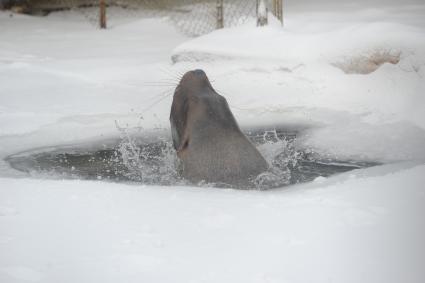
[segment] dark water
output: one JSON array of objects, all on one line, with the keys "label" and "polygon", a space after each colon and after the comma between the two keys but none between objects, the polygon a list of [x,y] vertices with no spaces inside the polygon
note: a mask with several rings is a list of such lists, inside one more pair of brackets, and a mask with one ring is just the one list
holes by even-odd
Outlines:
[{"label": "dark water", "polygon": [[[56,178],[108,180],[118,182],[134,182],[155,185],[188,185],[187,181],[180,178],[178,172],[179,164],[169,137],[165,131],[138,136],[134,136],[124,133],[121,139],[102,143],[48,148],[30,151],[10,156],[6,159],[13,168],[37,176]],[[271,166],[270,170],[247,182],[245,188],[264,189],[311,181],[320,176],[327,177],[331,175],[369,166],[377,165],[377,163],[354,161],[325,159],[310,151],[299,151],[296,147],[296,131],[258,129],[245,132],[248,137],[264,156]],[[196,184],[194,185],[207,186],[232,187],[226,184]]]}]

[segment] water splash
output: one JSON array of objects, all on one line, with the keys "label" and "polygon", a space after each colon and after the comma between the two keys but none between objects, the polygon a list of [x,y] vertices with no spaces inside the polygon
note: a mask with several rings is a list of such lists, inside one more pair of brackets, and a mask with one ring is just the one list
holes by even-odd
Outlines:
[{"label": "water splash", "polygon": [[[140,143],[130,132],[128,128],[123,128],[116,125],[121,135],[121,140],[118,145],[117,150],[121,163],[126,169],[122,174],[130,180],[147,184],[170,185],[175,185],[183,182],[181,178],[180,178],[177,170],[178,166],[178,161],[176,157],[172,143],[160,135],[155,135],[158,137],[146,143]],[[156,129],[162,131],[166,129]]]},{"label": "water splash", "polygon": [[268,171],[262,173],[255,177],[252,181],[256,189],[266,189],[288,185],[291,183],[291,168],[296,168],[300,154],[296,149],[295,144],[296,139],[294,135],[287,134],[282,137],[275,129],[269,131],[265,131],[259,141],[257,137],[258,149],[270,166]]}]

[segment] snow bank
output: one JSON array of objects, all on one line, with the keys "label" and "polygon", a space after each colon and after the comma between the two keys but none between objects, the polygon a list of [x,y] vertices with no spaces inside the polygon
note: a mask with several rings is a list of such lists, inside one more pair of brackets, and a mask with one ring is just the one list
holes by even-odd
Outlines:
[{"label": "snow bank", "polygon": [[0,179],[0,281],[5,282],[118,282],[138,282],[142,281],[159,282],[262,282],[421,282],[425,276],[423,265],[425,252],[424,199],[425,165],[405,164],[357,171],[280,191],[260,192],[177,187],[171,188],[130,186],[99,182],[34,180],[30,179]]},{"label": "snow bank", "polygon": [[177,67],[201,66],[209,71],[218,89],[230,100],[230,104],[242,121],[267,124],[297,123],[301,126],[310,125],[311,130],[303,136],[300,146],[309,147],[320,152],[345,158],[362,158],[386,161],[425,159],[425,134],[425,95],[425,30],[423,21],[419,19],[424,8],[420,5],[415,12],[411,6],[397,10],[391,7],[380,10],[367,9],[357,10],[352,14],[345,10],[334,14],[327,12],[300,12],[288,15],[284,28],[272,17],[270,26],[258,28],[252,22],[241,27],[219,30],[198,38],[185,42],[174,49],[172,58]]},{"label": "snow bank", "polygon": [[[219,58],[234,58],[265,59],[279,61],[294,65],[329,62],[334,63],[345,58],[354,60],[358,56],[373,57],[376,53],[381,54],[387,52],[390,57],[408,57],[413,55],[421,60],[414,65],[419,70],[425,62],[423,49],[425,42],[423,28],[394,22],[336,22],[328,21],[326,25],[321,22],[306,22],[306,18],[299,22],[288,22],[283,29],[279,22],[270,16],[272,20],[269,26],[258,28],[251,22],[241,27],[219,30],[184,43],[173,50],[173,62],[213,60]],[[381,61],[395,62],[394,58],[388,59]]]}]

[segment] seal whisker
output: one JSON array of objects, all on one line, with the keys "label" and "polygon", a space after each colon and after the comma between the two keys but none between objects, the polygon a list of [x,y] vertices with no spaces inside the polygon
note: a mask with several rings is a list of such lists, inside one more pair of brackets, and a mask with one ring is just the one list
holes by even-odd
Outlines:
[{"label": "seal whisker", "polygon": [[166,98],[172,95],[173,93],[171,89],[169,89],[161,93],[159,98],[152,103],[146,107],[142,109],[142,113],[149,110],[156,105],[162,101]]},{"label": "seal whisker", "polygon": [[166,73],[163,73],[167,76],[160,79],[162,80],[159,81],[163,81],[177,83],[179,80],[177,76]]},{"label": "seal whisker", "polygon": [[180,69],[182,70],[177,70],[176,73],[178,80],[179,81],[180,81],[186,72],[186,70]]},{"label": "seal whisker", "polygon": [[146,83],[151,83],[166,82],[171,82],[175,83],[176,81],[176,79],[172,78],[165,78],[161,79],[152,81],[143,81]]},{"label": "seal whisker", "polygon": [[174,88],[175,87],[169,87],[162,91],[147,98],[142,102],[144,103],[148,103],[155,99],[159,98],[157,97],[161,97],[165,94],[168,94],[168,92],[172,92]]},{"label": "seal whisker", "polygon": [[150,81],[142,82],[145,84],[166,84],[175,83],[175,81],[167,80],[164,80],[160,81]]},{"label": "seal whisker", "polygon": [[167,86],[174,87],[178,85],[174,83],[146,83],[142,85],[147,86],[155,86],[159,87],[163,86]]},{"label": "seal whisker", "polygon": [[214,89],[218,92],[216,93],[223,94],[227,97],[230,97],[231,95],[229,93],[221,91],[221,90],[216,88],[215,86]]},{"label": "seal whisker", "polygon": [[168,69],[160,68],[158,69],[164,74],[171,77],[173,79],[180,81],[180,79],[175,73]]},{"label": "seal whisker", "polygon": [[153,81],[145,81],[141,83],[148,84],[176,84],[179,82],[174,78],[165,78],[161,79]]},{"label": "seal whisker", "polygon": [[253,111],[256,109],[254,108],[242,108],[238,106],[232,105],[234,104],[229,104],[229,107],[235,109],[239,110],[240,111]]}]

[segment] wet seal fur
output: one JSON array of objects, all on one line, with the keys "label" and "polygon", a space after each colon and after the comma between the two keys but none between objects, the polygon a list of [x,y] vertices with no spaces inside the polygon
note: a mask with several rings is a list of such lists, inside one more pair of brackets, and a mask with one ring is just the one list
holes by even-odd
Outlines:
[{"label": "wet seal fur", "polygon": [[268,166],[267,162],[241,131],[231,111],[225,98],[217,93],[213,88],[204,71],[200,70],[195,70],[185,73],[175,90],[171,109],[170,118],[173,145],[182,164],[182,176],[193,182],[204,181],[210,183],[222,183],[234,185],[246,183],[250,179],[267,170]]}]

